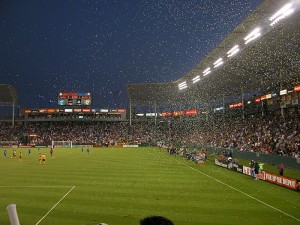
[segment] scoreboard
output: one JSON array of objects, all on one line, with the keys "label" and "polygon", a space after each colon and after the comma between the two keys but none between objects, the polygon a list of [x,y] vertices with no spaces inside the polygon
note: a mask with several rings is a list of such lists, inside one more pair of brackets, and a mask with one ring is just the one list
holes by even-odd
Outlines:
[{"label": "scoreboard", "polygon": [[92,96],[90,92],[60,92],[58,95],[58,105],[63,106],[79,106],[83,105],[86,106],[90,106],[92,103]]}]

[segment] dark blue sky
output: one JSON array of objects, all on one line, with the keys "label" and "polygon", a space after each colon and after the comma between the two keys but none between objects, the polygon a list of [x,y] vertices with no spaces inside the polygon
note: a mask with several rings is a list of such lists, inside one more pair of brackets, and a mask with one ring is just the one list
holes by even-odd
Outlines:
[{"label": "dark blue sky", "polygon": [[1,0],[0,8],[0,83],[9,84],[15,87],[17,91],[20,105],[26,108],[57,106],[57,103],[49,103],[50,100],[57,100],[57,92],[65,91],[93,92],[93,108],[116,107],[128,107],[128,101],[126,83],[166,82],[178,79],[194,67],[262,2],[259,0],[132,0],[124,1],[120,0],[78,1],[65,0],[35,1],[31,0],[25,1]]}]

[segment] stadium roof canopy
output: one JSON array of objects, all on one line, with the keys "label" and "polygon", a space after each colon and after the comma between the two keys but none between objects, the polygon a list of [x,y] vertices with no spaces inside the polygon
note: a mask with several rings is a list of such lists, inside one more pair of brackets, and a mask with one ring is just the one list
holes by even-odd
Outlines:
[{"label": "stadium roof canopy", "polygon": [[15,89],[10,85],[6,84],[0,84],[0,105],[3,104],[8,104],[17,103],[17,93]]},{"label": "stadium roof canopy", "polygon": [[[280,87],[285,88],[292,82],[300,82],[300,0],[266,0],[260,5],[238,26],[210,53],[194,68],[178,80],[165,83],[157,83],[127,84],[127,90],[129,95],[129,99],[134,102],[154,102],[159,103],[190,102],[194,98],[194,102],[204,103],[218,100],[224,97],[239,96],[243,93],[252,93],[258,90],[263,93],[272,90],[279,90]],[[288,3],[291,3],[292,14],[284,16],[277,13],[277,19],[269,20],[272,16]],[[254,40],[246,44],[245,38],[256,28],[260,28],[260,36]],[[228,58],[228,51],[237,44],[240,50],[236,55]],[[221,57],[224,63],[218,67],[214,69],[214,63]],[[179,84],[184,84],[188,87],[179,91]],[[204,72],[209,66],[211,73],[204,76]],[[192,81],[199,75],[200,80],[195,83]]]}]

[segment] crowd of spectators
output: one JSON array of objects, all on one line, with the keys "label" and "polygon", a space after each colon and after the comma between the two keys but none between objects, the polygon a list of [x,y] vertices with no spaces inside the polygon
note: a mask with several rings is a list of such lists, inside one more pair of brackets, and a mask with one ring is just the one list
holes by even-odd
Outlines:
[{"label": "crowd of spectators", "polygon": [[71,141],[75,144],[111,145],[124,144],[127,142],[128,138],[126,126],[126,123],[122,122],[110,122],[94,123],[72,122],[55,122],[53,123],[34,123],[29,125],[25,127],[21,126],[3,128],[0,132],[4,134],[0,136],[0,142],[7,141],[17,141],[24,144],[39,145],[51,145],[52,140],[57,141]]},{"label": "crowd of spectators", "polygon": [[206,146],[225,149],[235,149],[239,151],[244,151],[257,152],[265,154],[276,154],[295,157],[298,158],[300,153],[300,119],[296,116],[287,118],[275,117],[266,117],[262,118],[254,117],[248,117],[247,119],[235,118],[222,120],[222,119],[212,121],[198,120],[176,121],[173,123],[169,124],[168,130],[160,126],[157,136],[160,137],[168,143],[180,143],[181,145],[190,144],[197,146]]},{"label": "crowd of spectators", "polygon": [[235,149],[239,151],[244,151],[257,152],[267,154],[276,154],[295,157],[298,158],[300,153],[300,121],[298,116],[292,116],[287,118],[275,117],[259,117],[251,116],[244,119],[240,118],[212,119],[194,119],[186,117],[174,119],[168,118],[159,122],[155,125],[153,121],[147,121],[133,122],[131,127],[127,122],[46,122],[32,123],[27,126],[1,127],[0,134],[0,142],[7,141],[30,142],[30,144],[50,144],[52,140],[59,141],[71,141],[75,144],[109,145],[130,144],[154,144],[158,141],[173,145],[176,144],[180,145],[205,146],[227,149]]}]

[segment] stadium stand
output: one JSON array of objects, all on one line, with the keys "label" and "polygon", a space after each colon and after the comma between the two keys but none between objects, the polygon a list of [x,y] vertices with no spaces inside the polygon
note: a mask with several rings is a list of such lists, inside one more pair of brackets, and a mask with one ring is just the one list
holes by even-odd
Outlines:
[{"label": "stadium stand", "polygon": [[[166,83],[136,84],[128,84],[127,88],[132,105],[151,102],[160,105],[160,104],[173,103],[179,110],[179,103],[182,107],[195,105],[198,107],[206,108],[214,103],[224,102],[229,104],[236,100],[246,99],[255,96],[263,95],[276,90],[277,91],[290,88],[299,83],[300,53],[299,38],[300,14],[295,12],[292,16],[286,18],[278,24],[274,26],[270,26],[269,18],[287,1],[265,1],[235,29],[208,55],[193,69],[178,80]],[[245,45],[244,37],[256,27],[261,28],[261,35],[257,40]],[[227,51],[237,44],[241,50],[233,57],[228,57]],[[226,60],[223,65],[213,69],[213,62],[221,57]],[[178,86],[186,81],[187,88],[179,90]],[[211,73],[207,75],[203,73],[207,68],[211,68]],[[193,83],[194,79],[199,75],[200,81]]]}]

